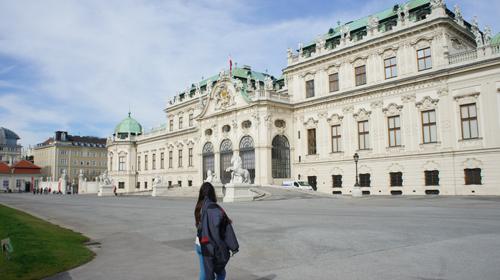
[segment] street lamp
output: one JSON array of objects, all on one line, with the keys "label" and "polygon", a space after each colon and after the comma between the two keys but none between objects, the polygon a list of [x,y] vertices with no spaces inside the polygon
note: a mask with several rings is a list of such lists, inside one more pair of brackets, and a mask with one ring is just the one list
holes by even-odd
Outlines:
[{"label": "street lamp", "polygon": [[362,191],[361,191],[358,179],[358,166],[359,156],[356,152],[353,157],[355,164],[356,182],[351,193],[352,197],[361,197],[362,195]]},{"label": "street lamp", "polygon": [[355,162],[355,168],[356,180],[355,187],[359,187],[360,186],[358,180],[358,164],[359,156],[356,152],[353,157]]}]

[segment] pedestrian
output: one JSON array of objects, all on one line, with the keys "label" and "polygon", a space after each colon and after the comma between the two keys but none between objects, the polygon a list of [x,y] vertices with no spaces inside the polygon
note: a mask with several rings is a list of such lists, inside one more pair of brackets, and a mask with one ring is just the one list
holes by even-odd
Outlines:
[{"label": "pedestrian", "polygon": [[238,252],[239,246],[232,226],[232,222],[219,204],[218,206],[214,188],[211,183],[206,182],[201,185],[198,199],[194,213],[197,232],[196,252],[198,253],[200,261],[200,280],[224,280],[226,275],[225,267],[229,260],[230,256]]}]

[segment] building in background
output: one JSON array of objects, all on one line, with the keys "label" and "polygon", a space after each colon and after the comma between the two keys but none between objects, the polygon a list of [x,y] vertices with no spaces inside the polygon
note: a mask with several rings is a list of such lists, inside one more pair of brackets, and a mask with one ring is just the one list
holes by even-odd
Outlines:
[{"label": "building in background", "polygon": [[42,168],[42,176],[49,177],[53,180],[57,180],[62,174],[65,169],[68,177],[68,182],[73,183],[77,183],[80,170],[82,170],[85,177],[89,180],[95,180],[101,173],[107,169],[106,142],[106,138],[101,138],[89,136],[78,136],[70,135],[65,131],[56,131],[54,136],[39,144],[33,149],[34,163]]},{"label": "building in background", "polygon": [[[288,50],[283,76],[277,79],[268,74],[254,71],[249,67],[233,68],[189,86],[166,105],[166,124],[150,131],[116,129],[108,141],[109,171],[120,193],[149,190],[155,177],[160,177],[162,182],[182,187],[199,186],[209,170],[214,171],[223,183],[228,183],[230,175],[226,170],[234,153],[239,154],[244,168],[249,170],[252,182],[258,185],[282,184],[283,180],[298,179],[307,181],[320,192],[349,195],[358,182],[363,194],[390,195],[416,195],[433,194],[456,195],[500,195],[500,175],[498,168],[500,158],[500,34],[493,36],[489,27],[480,29],[476,18],[469,22],[462,18],[460,8],[448,9],[442,0],[412,0],[371,15],[333,27],[310,43],[300,44],[297,51]],[[359,156],[358,166],[353,159],[355,154]]]},{"label": "building in background", "polygon": [[3,162],[0,162],[0,191],[7,192],[28,192],[34,190],[32,189],[38,187],[39,183],[42,178],[41,172],[41,168],[26,160],[20,160],[10,166]]},{"label": "building in background", "polygon": [[10,165],[15,163],[21,159],[21,154],[22,146],[17,143],[20,138],[15,132],[4,127],[0,127],[0,162],[4,162]]}]

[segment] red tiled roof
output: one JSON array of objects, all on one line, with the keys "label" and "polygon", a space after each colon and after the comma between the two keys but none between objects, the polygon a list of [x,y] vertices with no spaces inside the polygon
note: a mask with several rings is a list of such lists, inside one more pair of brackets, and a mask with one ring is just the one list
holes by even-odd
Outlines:
[{"label": "red tiled roof", "polygon": [[0,174],[9,174],[10,172],[10,168],[6,163],[2,162],[0,162]]},{"label": "red tiled roof", "polygon": [[11,169],[12,169],[14,174],[40,174],[41,168],[34,164],[29,161],[25,160],[21,160],[12,166]]}]

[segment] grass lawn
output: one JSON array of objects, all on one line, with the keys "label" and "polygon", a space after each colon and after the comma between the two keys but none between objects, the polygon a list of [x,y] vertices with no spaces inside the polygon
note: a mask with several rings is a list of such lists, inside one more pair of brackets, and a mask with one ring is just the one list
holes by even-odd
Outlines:
[{"label": "grass lawn", "polygon": [[83,235],[47,222],[20,211],[0,205],[0,239],[10,238],[14,250],[9,261],[4,256],[0,256],[0,279],[40,279],[67,270],[85,263],[91,260],[95,254],[82,244],[89,239]]}]

